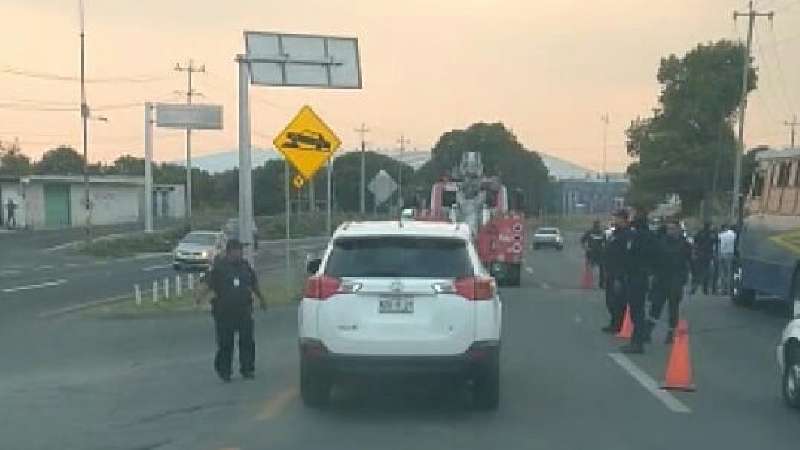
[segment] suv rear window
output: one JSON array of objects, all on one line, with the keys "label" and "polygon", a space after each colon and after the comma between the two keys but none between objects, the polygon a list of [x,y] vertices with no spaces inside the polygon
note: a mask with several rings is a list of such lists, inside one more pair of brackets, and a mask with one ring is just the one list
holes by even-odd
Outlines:
[{"label": "suv rear window", "polygon": [[414,278],[457,278],[474,275],[465,241],[457,239],[427,238],[421,237],[373,237],[340,238],[334,241],[333,247],[326,264],[325,273],[335,277],[391,277]]}]

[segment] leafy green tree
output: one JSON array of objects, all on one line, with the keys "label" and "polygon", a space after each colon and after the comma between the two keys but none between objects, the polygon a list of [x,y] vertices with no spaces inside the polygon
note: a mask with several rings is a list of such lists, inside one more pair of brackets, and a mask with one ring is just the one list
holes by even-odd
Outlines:
[{"label": "leafy green tree", "polygon": [[84,159],[76,150],[68,146],[59,146],[45,152],[40,160],[35,163],[34,168],[35,173],[39,174],[62,175],[77,175],[83,173]]},{"label": "leafy green tree", "polygon": [[144,170],[145,166],[144,159],[128,155],[124,155],[117,158],[109,169],[110,173],[121,175],[135,175],[140,176],[144,175]]},{"label": "leafy green tree", "polygon": [[[674,193],[679,195],[685,210],[693,213],[711,190],[723,190],[731,185],[736,144],[732,125],[741,92],[742,80],[742,69],[746,53],[742,44],[722,40],[715,43],[701,44],[682,57],[671,55],[662,59],[657,75],[661,88],[659,106],[651,117],[632,121],[626,132],[628,154],[639,160],[628,169],[631,180],[629,199],[638,207],[651,207],[667,194]],[[748,68],[751,72],[748,90],[755,89],[757,78],[754,69]]]},{"label": "leafy green tree", "polygon": [[32,167],[30,158],[21,152],[19,145],[11,144],[7,146],[0,143],[0,174],[4,175],[21,176],[30,174],[32,171]]},{"label": "leafy green tree", "polygon": [[481,154],[485,175],[498,175],[510,192],[517,190],[523,194],[525,201],[523,206],[527,213],[537,213],[545,201],[549,181],[548,170],[537,153],[526,149],[502,123],[476,123],[464,130],[452,130],[442,135],[432,150],[432,158],[416,172],[414,184],[421,192],[429,191],[433,182],[450,173],[451,169],[459,164],[463,153],[468,152],[477,152]]}]

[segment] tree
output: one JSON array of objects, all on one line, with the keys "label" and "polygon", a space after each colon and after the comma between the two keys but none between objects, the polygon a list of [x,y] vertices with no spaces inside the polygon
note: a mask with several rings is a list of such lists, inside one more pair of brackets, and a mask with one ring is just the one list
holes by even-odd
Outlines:
[{"label": "tree", "polygon": [[498,175],[509,191],[520,190],[525,198],[524,209],[529,213],[537,213],[545,201],[549,182],[548,170],[536,152],[525,149],[512,133],[501,123],[476,123],[464,130],[452,130],[442,135],[432,150],[432,158],[416,172],[413,185],[424,192],[429,191],[433,182],[450,173],[451,169],[460,163],[462,154],[466,152],[477,152],[481,154],[485,175]]},{"label": "tree", "polygon": [[0,174],[5,175],[20,176],[29,175],[32,171],[31,161],[30,158],[22,153],[20,148],[16,143],[6,146],[0,143]]},{"label": "tree", "polygon": [[[626,132],[628,155],[639,159],[627,169],[631,179],[630,199],[634,199],[638,207],[650,207],[668,194],[675,193],[680,196],[684,210],[694,213],[704,198],[708,199],[710,192],[731,186],[736,143],[732,125],[741,92],[743,64],[747,50],[740,44],[725,40],[714,43],[700,44],[682,57],[671,55],[662,59],[657,75],[661,87],[659,106],[651,117],[632,121]],[[751,72],[748,90],[755,89],[757,78],[754,69],[748,68]]]},{"label": "tree", "polygon": [[36,174],[67,175],[83,174],[84,161],[83,157],[74,149],[68,146],[59,146],[55,148],[47,151],[43,155],[40,161],[35,163],[34,167]]},{"label": "tree", "polygon": [[124,155],[117,158],[109,169],[110,173],[121,175],[140,175],[138,176],[144,175],[145,163],[143,158],[139,158],[129,155]]}]

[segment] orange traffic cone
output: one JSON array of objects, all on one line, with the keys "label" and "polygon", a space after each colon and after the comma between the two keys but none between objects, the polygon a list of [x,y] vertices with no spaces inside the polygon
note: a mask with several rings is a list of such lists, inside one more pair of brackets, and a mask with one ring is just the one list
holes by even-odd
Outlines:
[{"label": "orange traffic cone", "polygon": [[593,277],[593,271],[590,265],[586,262],[581,280],[581,289],[592,289],[594,284]]},{"label": "orange traffic cone", "polygon": [[630,314],[630,310],[629,306],[626,306],[623,323],[621,329],[616,335],[616,337],[626,339],[631,339],[633,332],[633,325]]},{"label": "orange traffic cone", "polygon": [[692,381],[693,378],[689,346],[688,325],[686,320],[680,319],[675,333],[666,371],[665,380],[661,387],[664,389],[690,391],[695,391],[695,386]]}]

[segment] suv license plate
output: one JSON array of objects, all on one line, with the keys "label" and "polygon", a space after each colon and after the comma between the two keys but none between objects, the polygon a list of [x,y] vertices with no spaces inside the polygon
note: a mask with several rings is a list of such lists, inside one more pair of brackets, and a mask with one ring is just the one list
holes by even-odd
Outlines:
[{"label": "suv license plate", "polygon": [[385,298],[379,300],[379,305],[378,312],[387,314],[400,313],[410,314],[414,312],[414,303],[413,299],[405,298]]}]

